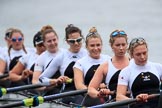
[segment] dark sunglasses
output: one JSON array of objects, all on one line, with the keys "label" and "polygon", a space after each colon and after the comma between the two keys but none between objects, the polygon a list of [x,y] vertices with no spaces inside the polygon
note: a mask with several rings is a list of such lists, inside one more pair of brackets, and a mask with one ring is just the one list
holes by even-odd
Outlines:
[{"label": "dark sunglasses", "polygon": [[24,39],[21,37],[17,37],[19,38],[14,38],[10,39],[13,41],[11,42],[16,42],[18,39],[18,42],[22,41]]},{"label": "dark sunglasses", "polygon": [[72,44],[75,44],[75,42],[80,43],[81,42],[83,38],[81,37],[80,37],[76,39],[67,39],[68,42]]},{"label": "dark sunglasses", "polygon": [[112,33],[112,37],[116,37],[117,35],[124,36],[127,34],[123,31],[114,31],[116,32]]}]

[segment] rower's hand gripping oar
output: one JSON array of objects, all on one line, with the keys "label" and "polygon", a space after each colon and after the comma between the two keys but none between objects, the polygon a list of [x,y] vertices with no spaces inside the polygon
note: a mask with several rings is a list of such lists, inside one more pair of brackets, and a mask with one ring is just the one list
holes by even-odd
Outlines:
[{"label": "rower's hand gripping oar", "polygon": [[[121,106],[129,104],[136,102],[140,101],[139,100],[135,98],[136,99],[129,99],[115,102],[108,103],[94,106],[88,107],[89,108],[110,108],[114,107]],[[160,94],[153,94],[149,95],[148,99],[154,98],[160,96]]]},{"label": "rower's hand gripping oar", "polygon": [[66,92],[61,93],[52,95],[44,96],[45,97],[39,96],[33,96],[35,97],[25,99],[19,102],[15,102],[15,103],[8,104],[1,106],[0,107],[1,108],[8,108],[22,106],[30,107],[31,106],[38,106],[38,105],[43,103],[44,102],[52,100],[54,100],[65,97],[70,96],[76,95],[80,94],[87,93],[87,89],[83,89],[85,90],[78,90]]},{"label": "rower's hand gripping oar", "polygon": [[[45,86],[51,86],[49,85],[45,82],[46,83],[33,84],[20,86],[16,87],[8,88],[0,88],[0,97],[1,97],[6,94],[9,93],[20,91],[31,89],[33,89]],[[72,79],[69,79],[65,82],[67,83],[71,83],[72,81]]]}]

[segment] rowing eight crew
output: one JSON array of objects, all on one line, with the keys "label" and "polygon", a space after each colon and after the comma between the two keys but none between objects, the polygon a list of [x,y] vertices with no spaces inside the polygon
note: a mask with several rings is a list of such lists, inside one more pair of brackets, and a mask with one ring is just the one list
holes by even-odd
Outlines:
[{"label": "rowing eight crew", "polygon": [[[129,52],[131,59],[129,63],[129,57],[125,56],[126,51],[127,47],[127,36],[125,32],[121,30],[116,30],[111,33],[110,38],[110,43],[113,50],[115,56],[107,59],[107,61],[95,69],[95,75],[87,79],[89,80],[93,77],[92,81],[90,83],[88,90],[88,94],[94,98],[100,97],[104,94],[109,95],[111,88],[116,90],[116,86],[115,84],[110,87],[111,83],[110,83],[112,76],[116,74],[115,80],[116,84],[118,80],[117,92],[117,96],[116,100],[128,99],[128,97],[125,97],[127,89],[131,91],[131,97],[137,98],[143,101],[147,101],[148,94],[155,93],[159,92],[159,86],[161,78],[161,64],[158,64],[147,61],[148,55],[148,50],[146,42],[143,38],[137,38],[132,40],[129,46]],[[68,78],[73,78],[73,74],[70,73],[66,74],[66,69],[68,70],[67,72],[72,72],[73,70],[72,68],[74,64],[81,56],[76,54],[80,51],[83,38],[81,34],[81,31],[77,32],[78,28],[73,30],[66,28],[66,41],[70,46],[69,50],[63,51],[57,59],[57,55],[51,62],[47,68],[47,69],[42,70],[46,72],[51,71],[56,71],[50,69],[50,65],[57,67],[53,69],[59,69],[59,70],[63,76],[66,75],[70,77]],[[87,37],[92,37],[91,42],[90,40],[86,41],[86,47],[88,50],[88,54],[91,57],[96,57],[100,54],[101,50],[100,46],[102,45],[102,40],[98,41],[92,36],[97,34],[97,32],[92,32],[91,35],[87,35]],[[83,70],[83,74],[76,71],[82,77],[75,77],[75,66],[74,67],[74,79],[76,86],[68,89],[71,90],[76,88],[79,89],[83,89],[84,87],[88,88],[88,84],[86,84],[87,80],[83,79],[86,78],[86,74]],[[52,36],[49,32],[50,35],[42,35],[48,37],[43,38],[44,44],[48,51],[59,51],[53,49],[58,49],[54,45],[58,44],[54,44],[56,39],[52,38]],[[52,75],[46,74],[44,78],[43,73],[41,77],[40,75],[40,80],[44,82],[45,81],[50,82],[48,83],[54,84],[56,81],[48,78]],[[109,89],[100,89],[100,91],[97,91],[100,83],[101,83],[103,79],[110,85]],[[149,105],[157,106],[157,99],[151,101],[141,105],[151,107]],[[71,63],[67,64],[68,58],[69,56],[69,60],[73,59]],[[82,88],[81,84],[76,82],[79,82],[78,78],[82,84],[86,85]],[[36,73],[37,80],[40,74]],[[65,92],[65,87],[69,88],[63,85],[63,89]],[[79,68],[79,71],[82,71],[83,66],[82,68]],[[61,77],[62,82],[65,77]],[[53,61],[55,65],[51,65]],[[140,91],[139,87],[143,87]],[[138,106],[134,105],[133,108]],[[70,26],[71,28],[74,26],[70,25]],[[38,66],[38,63],[34,65]],[[82,65],[88,65],[83,63]],[[69,68],[65,66],[71,66]],[[119,81],[118,78],[118,73],[119,75]],[[17,43],[20,39],[16,41]],[[23,73],[28,73],[27,71]],[[110,74],[112,72],[115,74]],[[41,68],[36,68],[39,69]],[[53,42],[53,46],[52,45]]]}]

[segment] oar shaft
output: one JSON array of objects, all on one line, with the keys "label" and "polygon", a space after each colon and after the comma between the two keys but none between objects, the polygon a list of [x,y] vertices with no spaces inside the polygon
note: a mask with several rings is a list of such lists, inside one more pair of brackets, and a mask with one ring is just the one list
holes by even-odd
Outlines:
[{"label": "oar shaft", "polygon": [[48,101],[57,99],[62,98],[67,96],[71,96],[80,94],[88,92],[87,91],[87,89],[83,89],[85,90],[79,90],[66,92],[58,94],[51,95],[47,96],[44,96],[44,101]]},{"label": "oar shaft", "polygon": [[137,99],[128,99],[130,100],[126,100],[115,102],[103,104],[90,107],[88,108],[110,108],[120,106],[126,105],[134,102],[137,102]]},{"label": "oar shaft", "polygon": [[21,102],[15,102],[10,104],[6,104],[2,106],[0,106],[0,108],[10,108],[14,107],[23,106],[24,105],[23,101],[19,101]]},{"label": "oar shaft", "polygon": [[32,84],[28,85],[20,86],[17,87],[7,88],[7,93],[15,92],[29,89],[33,89],[41,87],[43,87],[43,85],[41,84]]}]

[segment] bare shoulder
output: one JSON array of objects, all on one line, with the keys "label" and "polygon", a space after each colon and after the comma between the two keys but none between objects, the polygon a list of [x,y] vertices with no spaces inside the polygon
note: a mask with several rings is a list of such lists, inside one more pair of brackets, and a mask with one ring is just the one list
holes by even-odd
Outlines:
[{"label": "bare shoulder", "polygon": [[102,73],[102,74],[106,75],[108,70],[108,62],[107,61],[103,63],[99,66],[100,73],[101,71]]}]

